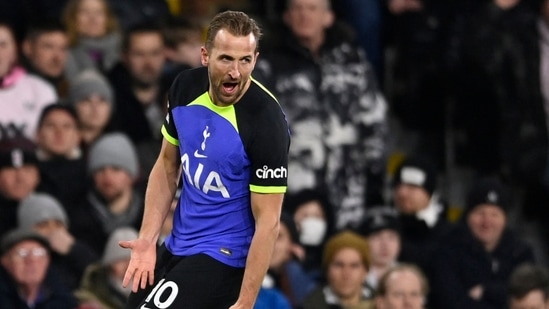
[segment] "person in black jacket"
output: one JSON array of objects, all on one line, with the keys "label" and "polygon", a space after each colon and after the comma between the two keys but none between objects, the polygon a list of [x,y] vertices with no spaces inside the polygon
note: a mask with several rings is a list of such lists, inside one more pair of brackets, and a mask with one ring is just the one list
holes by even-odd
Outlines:
[{"label": "person in black jacket", "polygon": [[433,259],[432,294],[433,308],[447,309],[476,308],[496,309],[505,308],[507,303],[507,287],[509,278],[516,267],[527,262],[535,262],[532,248],[515,234],[507,225],[507,216],[506,212],[509,206],[506,188],[498,178],[482,178],[475,183],[470,191],[462,222],[441,242]]}]

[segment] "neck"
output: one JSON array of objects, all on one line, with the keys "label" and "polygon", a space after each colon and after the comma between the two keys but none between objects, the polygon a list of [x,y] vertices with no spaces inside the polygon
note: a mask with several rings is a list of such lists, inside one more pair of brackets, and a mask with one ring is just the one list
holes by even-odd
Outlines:
[{"label": "neck", "polygon": [[114,214],[121,214],[125,212],[129,208],[132,196],[132,190],[130,189],[126,189],[118,196],[113,200],[108,202],[108,206],[110,211]]},{"label": "neck", "polygon": [[357,292],[347,297],[343,297],[339,296],[339,299],[342,306],[343,304],[343,307],[351,306],[355,306],[359,304],[361,299],[362,291],[359,289]]},{"label": "neck", "polygon": [[157,84],[151,84],[153,85],[148,85],[144,87],[133,87],[134,93],[138,101],[143,105],[147,106],[154,102],[157,98],[159,87]]},{"label": "neck", "polygon": [[322,46],[325,40],[325,36],[323,32],[321,35],[306,39],[299,39],[300,44],[309,50],[315,59],[319,56],[321,46]]},{"label": "neck", "polygon": [[[40,285],[36,284],[37,285],[33,284],[29,285],[25,285],[19,286],[19,293],[26,303],[34,305],[39,295],[40,291]],[[31,306],[29,307],[33,307],[35,306]]]},{"label": "neck", "polygon": [[85,144],[90,145],[101,135],[102,131],[102,130],[98,128],[86,127],[87,128],[82,128],[80,131],[82,139],[83,140]]},{"label": "neck", "polygon": [[383,265],[377,264],[379,265],[371,265],[370,271],[374,273],[376,278],[378,279],[382,277],[387,271],[390,268],[395,264],[387,264]]}]

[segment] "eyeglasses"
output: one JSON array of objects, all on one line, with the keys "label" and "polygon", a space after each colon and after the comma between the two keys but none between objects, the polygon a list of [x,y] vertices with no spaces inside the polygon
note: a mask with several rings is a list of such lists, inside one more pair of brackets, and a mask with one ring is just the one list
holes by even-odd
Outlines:
[{"label": "eyeglasses", "polygon": [[19,249],[14,251],[12,254],[14,257],[22,259],[29,257],[35,257],[33,258],[43,257],[47,255],[47,250],[43,248],[37,248],[29,249],[21,248]]}]

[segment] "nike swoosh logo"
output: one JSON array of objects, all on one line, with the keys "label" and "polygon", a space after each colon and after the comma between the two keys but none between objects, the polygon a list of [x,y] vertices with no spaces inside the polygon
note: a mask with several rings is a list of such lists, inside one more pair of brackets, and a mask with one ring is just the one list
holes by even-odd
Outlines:
[{"label": "nike swoosh logo", "polygon": [[207,158],[207,156],[202,154],[198,153],[198,150],[195,150],[194,155],[194,157],[199,158]]}]

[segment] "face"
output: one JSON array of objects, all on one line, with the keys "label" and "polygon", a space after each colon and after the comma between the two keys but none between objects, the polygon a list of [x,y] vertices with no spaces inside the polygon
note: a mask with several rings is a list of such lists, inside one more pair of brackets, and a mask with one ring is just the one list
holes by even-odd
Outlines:
[{"label": "face", "polygon": [[5,167],[0,169],[0,192],[6,197],[18,201],[22,200],[35,190],[40,180],[38,168],[34,165],[25,165],[19,168]]},{"label": "face", "polygon": [[426,208],[429,204],[430,198],[429,194],[422,187],[406,184],[400,184],[395,187],[394,196],[394,202],[399,212],[410,215],[415,214],[421,210]]},{"label": "face", "polygon": [[368,243],[371,261],[371,265],[381,267],[386,267],[391,265],[395,263],[399,254],[401,245],[399,233],[389,229],[385,229],[378,232],[371,234],[368,238]]},{"label": "face", "polygon": [[367,269],[363,263],[359,251],[353,248],[341,248],[334,256],[327,269],[327,278],[330,286],[340,299],[359,299],[362,292],[363,283],[367,274]]},{"label": "face", "polygon": [[153,85],[159,81],[165,61],[163,40],[160,33],[149,32],[145,33],[137,33],[131,36],[130,46],[125,56],[125,61],[132,77],[139,83],[145,85]]},{"label": "face", "polygon": [[328,5],[328,1],[324,0],[294,0],[289,2],[289,6],[283,17],[286,24],[292,31],[297,38],[307,41],[310,40],[318,40],[323,38],[325,29],[332,25],[334,17]]},{"label": "face", "polygon": [[82,101],[77,102],[75,106],[79,120],[83,129],[90,129],[101,130],[106,127],[111,116],[111,104],[99,95],[93,95],[88,98]]},{"label": "face", "polygon": [[300,224],[305,218],[312,217],[323,219],[325,218],[324,212],[319,202],[317,201],[311,201],[306,203],[299,206],[296,210],[294,214],[294,220],[298,226],[298,230],[300,228]]},{"label": "face", "polygon": [[60,31],[58,32],[49,32],[40,35],[34,40],[25,41],[23,45],[23,51],[26,57],[39,72],[49,77],[58,77],[62,75],[65,69],[68,47],[68,38],[66,34]]},{"label": "face", "polygon": [[36,286],[42,283],[46,275],[50,260],[47,250],[39,243],[33,240],[27,240],[19,243],[9,250],[1,259],[2,264],[18,285],[29,286]]},{"label": "face", "polygon": [[255,37],[251,33],[246,36],[235,36],[222,28],[215,36],[211,50],[207,50],[203,47],[201,50],[202,64],[208,67],[210,82],[209,94],[214,104],[222,106],[228,106],[237,102],[249,87],[251,81],[250,77],[255,65],[258,54],[256,50],[257,43]]},{"label": "face", "polygon": [[132,189],[133,179],[124,169],[108,166],[94,172],[93,177],[94,183],[96,189],[99,193],[107,202],[111,202],[115,200]]},{"label": "face", "polygon": [[291,259],[292,242],[289,230],[285,225],[281,223],[278,237],[275,243],[273,253],[269,267],[276,270],[280,269],[282,265]]},{"label": "face", "polygon": [[482,204],[475,207],[468,215],[467,222],[470,229],[475,238],[476,238],[487,247],[492,248],[498,243],[504,230],[506,223],[506,218],[505,214],[501,208],[497,206],[488,204]]},{"label": "face", "polygon": [[66,227],[62,221],[61,220],[53,219],[49,219],[36,223],[34,226],[34,230],[38,233],[46,237],[50,236],[51,235],[57,231],[61,229],[66,229]]},{"label": "face", "polygon": [[418,277],[411,271],[405,270],[403,271],[396,271],[390,275],[386,284],[387,291],[385,295],[376,297],[375,301],[376,309],[423,309],[424,297],[421,290],[421,283]]},{"label": "face", "polygon": [[192,67],[197,67],[201,66],[201,55],[200,51],[202,46],[202,40],[200,34],[196,34],[189,38],[187,42],[179,44],[176,48],[173,60],[179,63],[189,64]]},{"label": "face", "polygon": [[530,292],[521,299],[516,299],[512,298],[510,302],[510,309],[549,309],[549,302],[544,296],[543,292],[540,290],[535,290]]},{"label": "face", "polygon": [[17,48],[14,37],[11,32],[7,27],[0,25],[0,77],[6,76],[15,64],[17,60]]},{"label": "face", "polygon": [[105,4],[102,0],[82,0],[77,11],[76,21],[78,34],[79,33],[82,37],[97,38],[104,36],[107,31],[107,14]]},{"label": "face", "polygon": [[67,156],[76,148],[78,147],[80,140],[80,135],[76,121],[69,113],[63,110],[54,110],[45,117],[41,126],[39,127],[37,135],[37,143],[39,147],[45,151],[54,155]]}]

